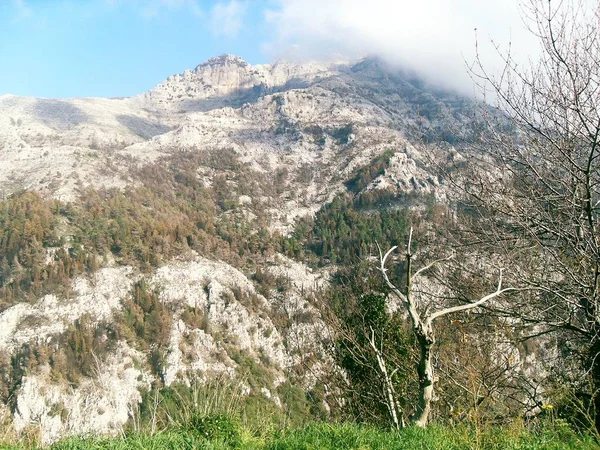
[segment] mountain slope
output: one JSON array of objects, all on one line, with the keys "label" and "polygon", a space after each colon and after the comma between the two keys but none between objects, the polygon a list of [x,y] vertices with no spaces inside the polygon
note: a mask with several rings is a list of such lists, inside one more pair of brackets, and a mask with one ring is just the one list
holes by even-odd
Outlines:
[{"label": "mountain slope", "polygon": [[[323,346],[329,333],[312,299],[327,286],[333,267],[316,267],[289,258],[299,254],[297,220],[313,214],[342,193],[364,198],[371,208],[379,201],[400,203],[420,194],[443,199],[446,191],[411,141],[437,138],[451,140],[448,129],[468,131],[475,106],[452,93],[436,91],[372,58],[355,63],[249,65],[239,58],[226,55],[209,60],[192,71],[171,77],[149,92],[133,98],[50,100],[3,96],[0,101],[0,190],[2,194],[0,248],[0,362],[3,366],[2,400],[19,433],[35,422],[47,442],[67,433],[118,432],[141,400],[139,390],[188,382],[196,376],[206,379],[217,374],[249,377],[243,391],[279,402],[277,387],[292,380],[311,393],[318,380],[333,364]],[[99,407],[87,407],[91,398]],[[264,366],[257,372],[254,360]],[[322,392],[316,401],[325,404]]]}]

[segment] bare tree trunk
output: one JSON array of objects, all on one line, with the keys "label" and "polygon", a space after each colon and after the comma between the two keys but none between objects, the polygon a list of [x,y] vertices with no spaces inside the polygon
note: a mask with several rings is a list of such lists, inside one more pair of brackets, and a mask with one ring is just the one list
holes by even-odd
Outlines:
[{"label": "bare tree trunk", "polygon": [[434,392],[434,377],[432,359],[432,348],[435,341],[432,335],[427,336],[419,330],[416,334],[420,349],[420,358],[417,370],[419,379],[419,401],[415,412],[411,419],[414,425],[420,427],[424,427],[428,424]]}]

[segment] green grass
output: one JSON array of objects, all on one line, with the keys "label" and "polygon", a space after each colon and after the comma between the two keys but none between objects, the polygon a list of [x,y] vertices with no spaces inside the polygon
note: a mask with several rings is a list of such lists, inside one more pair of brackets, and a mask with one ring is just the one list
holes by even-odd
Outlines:
[{"label": "green grass", "polygon": [[[262,435],[250,432],[236,421],[224,416],[211,416],[197,419],[184,426],[167,430],[152,436],[148,434],[131,434],[125,437],[113,438],[89,438],[73,437],[65,439],[50,446],[50,450],[114,450],[137,449],[143,450],[176,449],[199,449],[222,450],[244,449],[253,450],[380,450],[573,450],[590,450],[599,448],[598,442],[592,438],[578,435],[565,426],[547,426],[531,432],[519,425],[507,428],[491,427],[481,430],[468,427],[447,427],[433,426],[426,429],[410,428],[397,432],[383,430],[372,427],[350,424],[313,423],[303,428],[292,430],[276,430]],[[0,446],[0,448],[24,450],[40,448],[23,444],[16,446]]]}]

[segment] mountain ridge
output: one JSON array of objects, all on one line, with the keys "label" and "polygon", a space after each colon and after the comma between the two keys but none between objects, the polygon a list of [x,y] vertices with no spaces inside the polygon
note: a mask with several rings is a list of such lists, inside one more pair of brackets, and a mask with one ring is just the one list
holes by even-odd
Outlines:
[{"label": "mountain ridge", "polygon": [[[251,74],[255,70],[266,72],[265,66],[243,65],[244,77],[227,65],[233,60],[236,66],[242,58],[222,55],[215,60],[218,71],[201,72],[204,81],[193,78],[191,71],[170,77],[151,91],[129,99],[77,99],[67,100],[7,98],[0,100],[0,106],[6,113],[0,121],[0,183],[5,191],[26,187],[43,190],[64,198],[73,198],[77,177],[85,184],[92,180],[108,186],[123,186],[123,180],[132,181],[120,160],[132,158],[140,162],[153,160],[169,152],[169,148],[249,147],[242,158],[261,159],[267,148],[296,148],[300,159],[310,161],[320,154],[326,163],[330,148],[338,148],[336,141],[329,145],[328,130],[332,133],[348,124],[378,129],[404,148],[407,135],[422,127],[434,135],[442,118],[432,118],[444,110],[443,101],[427,95],[421,98],[417,91],[411,90],[412,102],[426,102],[436,110],[429,113],[430,119],[400,98],[407,90],[396,92],[397,79],[392,79],[383,90],[372,80],[360,78],[361,70],[352,71],[348,64],[343,71],[332,71],[326,67],[340,67],[339,62],[330,65],[279,63],[267,66],[277,73],[286,73],[274,85],[283,84],[281,90],[270,91],[264,81]],[[192,93],[178,99],[175,93],[185,91],[192,86],[198,90],[212,79],[223,81],[220,86]],[[299,73],[306,73],[305,84],[286,85]],[[71,171],[72,180],[54,176]],[[19,176],[19,169],[29,173],[26,177]],[[274,153],[266,150],[266,158],[271,158]],[[42,175],[43,166],[51,168]],[[375,156],[374,149],[367,158]],[[222,134],[227,128],[229,136]]]}]

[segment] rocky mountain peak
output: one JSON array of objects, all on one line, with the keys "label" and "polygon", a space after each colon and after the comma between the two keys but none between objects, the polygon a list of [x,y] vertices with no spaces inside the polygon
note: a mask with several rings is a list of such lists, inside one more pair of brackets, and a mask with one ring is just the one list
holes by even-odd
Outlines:
[{"label": "rocky mountain peak", "polygon": [[309,62],[301,63],[282,61],[271,64],[251,65],[238,56],[225,54],[210,59],[200,64],[193,70],[188,70],[181,74],[173,75],[143,96],[148,109],[175,109],[179,111],[201,111],[255,100],[262,95],[291,86],[295,87],[308,85],[317,79],[331,76],[337,72],[339,64]]},{"label": "rocky mountain peak", "polygon": [[230,54],[223,54],[218,56],[210,58],[205,62],[200,64],[195,68],[194,72],[196,73],[201,72],[204,68],[209,67],[224,67],[231,66],[246,67],[251,66],[244,59],[236,55]]}]

